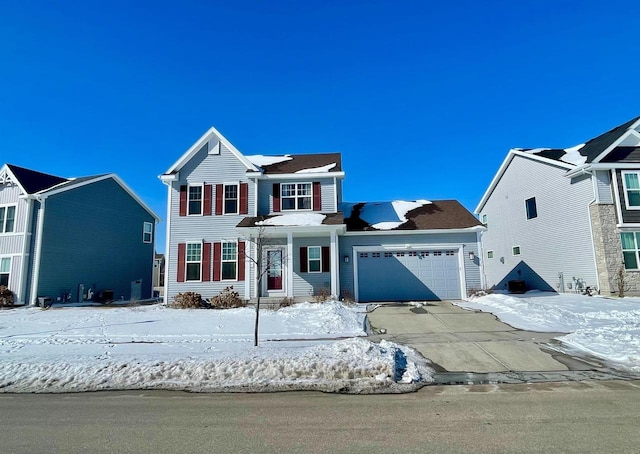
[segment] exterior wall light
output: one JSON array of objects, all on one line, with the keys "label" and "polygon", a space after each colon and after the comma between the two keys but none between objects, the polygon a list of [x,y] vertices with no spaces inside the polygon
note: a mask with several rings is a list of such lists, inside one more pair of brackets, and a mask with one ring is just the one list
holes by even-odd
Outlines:
[{"label": "exterior wall light", "polygon": [[472,251],[468,254],[469,260],[474,261],[475,259],[475,253]]},{"label": "exterior wall light", "polygon": [[347,255],[344,256],[344,261],[345,263],[349,263],[349,256]]}]

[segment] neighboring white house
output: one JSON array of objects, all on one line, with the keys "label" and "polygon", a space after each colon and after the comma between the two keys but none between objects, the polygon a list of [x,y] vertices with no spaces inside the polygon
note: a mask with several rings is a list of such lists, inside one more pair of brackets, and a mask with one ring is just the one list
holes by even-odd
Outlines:
[{"label": "neighboring white house", "polygon": [[640,292],[640,116],[578,146],[565,149],[535,148],[510,150],[475,211],[488,229],[482,236],[483,273],[488,286],[503,289],[513,280],[524,280],[528,289],[543,289],[563,292],[582,291],[588,286],[599,289],[603,295],[618,292],[620,275],[628,292]]},{"label": "neighboring white house", "polygon": [[[181,292],[194,291],[209,299],[230,285],[245,299],[250,300],[258,296],[307,298],[323,292],[364,301],[461,298],[470,287],[481,287],[478,233],[484,229],[473,215],[455,200],[342,204],[342,184],[344,175],[340,153],[273,156],[245,156],[212,127],[159,178],[167,185],[168,198],[165,301]],[[257,269],[249,258],[256,258],[257,237],[269,237],[263,253],[266,276],[258,289]]]}]

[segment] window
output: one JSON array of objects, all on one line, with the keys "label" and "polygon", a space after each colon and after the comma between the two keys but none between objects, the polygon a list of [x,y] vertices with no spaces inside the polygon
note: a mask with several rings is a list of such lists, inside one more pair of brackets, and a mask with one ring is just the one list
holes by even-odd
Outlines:
[{"label": "window", "polygon": [[203,195],[203,186],[189,186],[188,191],[188,215],[202,215]]},{"label": "window", "polygon": [[143,227],[143,242],[146,243],[150,243],[152,242],[153,230],[153,224],[149,222],[144,222]]},{"label": "window", "polygon": [[519,246],[515,246],[512,248],[512,252],[513,256],[519,256],[521,253],[520,248]]},{"label": "window", "polygon": [[640,240],[640,232],[623,232],[621,235],[622,250],[623,252],[625,269],[638,269],[640,261],[638,257]]},{"label": "window", "polygon": [[492,259],[494,256],[494,252],[492,251],[487,251],[487,257],[488,259]]},{"label": "window", "polygon": [[201,281],[201,270],[202,248],[202,243],[187,243],[186,248],[186,281]]},{"label": "window", "polygon": [[238,200],[238,184],[224,184],[224,214],[237,214],[239,205]]},{"label": "window", "polygon": [[526,200],[525,199],[526,215],[527,219],[532,219],[537,217],[537,212],[536,201],[535,197],[534,197]]},{"label": "window", "polygon": [[312,210],[312,183],[281,183],[281,207],[282,211],[289,210]]},{"label": "window", "polygon": [[0,286],[9,286],[9,277],[11,265],[11,257],[0,258]]},{"label": "window", "polygon": [[221,280],[237,280],[237,243],[233,242],[222,243]]},{"label": "window", "polygon": [[320,246],[309,246],[308,249],[308,272],[321,272],[322,269],[321,248]]},{"label": "window", "polygon": [[16,206],[5,206],[0,208],[0,233],[8,233],[14,231],[15,223],[15,214]]},{"label": "window", "polygon": [[626,172],[622,171],[623,181],[623,185],[625,197],[626,204],[627,208],[640,209],[640,181],[638,172]]}]

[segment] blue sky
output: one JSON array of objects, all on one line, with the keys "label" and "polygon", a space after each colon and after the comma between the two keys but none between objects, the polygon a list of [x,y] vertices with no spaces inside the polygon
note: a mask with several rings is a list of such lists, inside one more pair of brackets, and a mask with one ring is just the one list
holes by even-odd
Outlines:
[{"label": "blue sky", "polygon": [[[458,199],[472,211],[510,148],[548,146],[561,148],[576,145],[640,114],[637,22],[634,1],[550,1],[433,2],[425,1],[128,1],[49,1],[7,0],[0,3],[0,160],[65,177],[116,172],[162,217],[166,218],[166,189],[156,177],[168,168],[213,124],[244,154],[342,152],[346,174],[344,199],[348,201]],[[164,251],[164,232],[159,228],[158,249]]]}]

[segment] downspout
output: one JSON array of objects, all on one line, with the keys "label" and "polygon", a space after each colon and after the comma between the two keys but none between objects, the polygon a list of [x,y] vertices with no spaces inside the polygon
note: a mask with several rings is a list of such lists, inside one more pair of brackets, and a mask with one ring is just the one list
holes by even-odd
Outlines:
[{"label": "downspout", "polygon": [[33,208],[33,198],[27,196],[26,200],[27,206],[27,216],[26,216],[24,229],[21,261],[21,268],[18,300],[24,304],[27,300],[27,289],[26,287],[29,264],[26,256],[29,255],[29,249],[31,233],[31,228]]},{"label": "downspout", "polygon": [[589,175],[591,179],[592,184],[593,198],[587,205],[589,230],[591,239],[591,245],[593,260],[595,267],[596,287],[597,285],[598,290],[601,288],[600,283],[597,260],[596,249],[594,239],[593,229],[593,225],[591,219],[591,214],[590,207],[594,204],[599,203],[599,198],[597,188],[597,180],[592,172],[582,168],[580,172],[581,175]]},{"label": "downspout", "polygon": [[40,209],[37,227],[37,241],[35,249],[34,266],[34,270],[31,288],[30,300],[30,304],[35,304],[37,300],[41,260],[42,253],[41,252],[42,248],[45,211],[45,207],[47,196],[43,195],[38,198],[40,202]]}]

